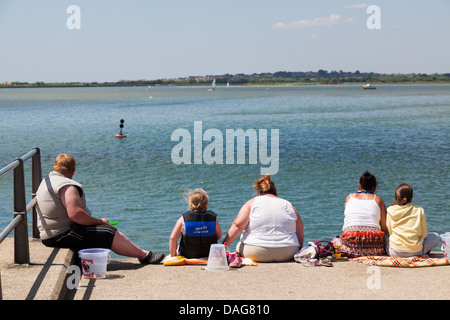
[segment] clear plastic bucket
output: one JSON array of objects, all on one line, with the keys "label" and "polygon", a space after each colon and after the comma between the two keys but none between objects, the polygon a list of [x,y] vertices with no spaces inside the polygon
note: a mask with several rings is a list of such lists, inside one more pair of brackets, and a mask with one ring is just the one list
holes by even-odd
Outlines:
[{"label": "clear plastic bucket", "polygon": [[109,255],[110,249],[93,248],[91,249],[85,249],[78,251],[81,261],[82,269],[84,277],[89,278],[105,278],[107,274],[107,265],[109,262]]},{"label": "clear plastic bucket", "polygon": [[209,271],[224,271],[229,270],[228,264],[225,247],[223,244],[212,244],[210,248],[210,250],[207,264],[208,265],[204,268]]}]

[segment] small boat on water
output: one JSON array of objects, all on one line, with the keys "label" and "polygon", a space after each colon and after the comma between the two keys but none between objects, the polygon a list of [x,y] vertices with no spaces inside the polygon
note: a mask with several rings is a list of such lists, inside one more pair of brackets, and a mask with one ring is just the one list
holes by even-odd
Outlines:
[{"label": "small boat on water", "polygon": [[371,85],[372,84],[364,84],[363,87],[363,89],[376,89],[376,87]]}]

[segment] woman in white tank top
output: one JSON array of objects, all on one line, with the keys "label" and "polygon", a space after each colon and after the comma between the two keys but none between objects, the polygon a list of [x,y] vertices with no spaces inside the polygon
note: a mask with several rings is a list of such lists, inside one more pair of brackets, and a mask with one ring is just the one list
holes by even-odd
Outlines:
[{"label": "woman in white tank top", "polygon": [[375,176],[367,171],[360,177],[357,192],[347,195],[344,216],[343,232],[340,237],[342,254],[350,257],[370,255],[385,255],[385,244],[384,235],[387,230],[386,225],[386,208],[382,199],[378,196],[374,194],[377,184]]},{"label": "woman in white tank top", "polygon": [[255,181],[253,186],[258,192],[258,196],[251,199],[242,207],[224,239],[224,243],[230,244],[242,233],[240,241],[236,246],[236,250],[240,255],[259,262],[264,262],[287,261],[293,259],[293,257],[303,245],[303,225],[299,214],[289,201],[277,197],[275,184],[270,180],[270,175],[267,175]]},{"label": "woman in white tank top", "polygon": [[380,230],[381,228],[380,224],[381,214],[381,210],[379,205],[377,202],[377,196],[366,191],[358,190],[357,192],[349,195],[346,202],[344,214],[344,221],[343,230],[351,227],[358,226],[372,227]]}]

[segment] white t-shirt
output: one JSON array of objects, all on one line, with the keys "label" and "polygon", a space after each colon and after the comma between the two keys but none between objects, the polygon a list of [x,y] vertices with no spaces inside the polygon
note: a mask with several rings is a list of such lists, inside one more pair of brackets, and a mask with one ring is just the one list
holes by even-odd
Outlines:
[{"label": "white t-shirt", "polygon": [[296,224],[297,216],[291,203],[283,199],[269,196],[257,196],[251,209],[250,214],[249,223],[241,235],[241,243],[258,246],[268,247],[300,246],[298,240],[296,233]]}]

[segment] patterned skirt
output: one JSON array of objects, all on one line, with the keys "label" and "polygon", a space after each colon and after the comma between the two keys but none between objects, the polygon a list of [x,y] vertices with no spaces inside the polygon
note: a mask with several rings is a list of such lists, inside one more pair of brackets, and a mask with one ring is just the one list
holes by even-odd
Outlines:
[{"label": "patterned skirt", "polygon": [[377,228],[371,227],[358,226],[354,226],[345,229],[340,237],[341,245],[341,251],[344,256],[354,257],[365,256],[380,256],[385,255],[385,241],[384,237],[385,233]]}]

